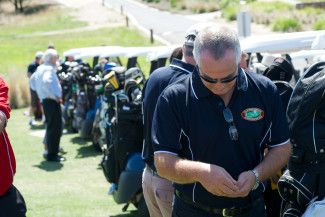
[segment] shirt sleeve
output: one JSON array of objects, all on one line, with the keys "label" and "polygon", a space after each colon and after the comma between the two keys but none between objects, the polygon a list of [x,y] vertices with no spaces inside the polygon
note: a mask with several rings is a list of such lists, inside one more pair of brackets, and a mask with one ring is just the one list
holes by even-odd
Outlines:
[{"label": "shirt sleeve", "polygon": [[56,97],[60,98],[62,94],[62,90],[58,79],[56,73],[55,73],[51,71],[46,71],[48,72],[45,72],[44,80],[43,80],[46,85],[47,83],[47,87],[49,91],[49,93],[53,94]]},{"label": "shirt sleeve", "polygon": [[285,113],[285,109],[282,104],[281,98],[276,88],[274,94],[273,99],[273,103],[272,124],[270,133],[270,137],[269,146],[271,148],[283,145],[289,142],[289,133],[288,124]]},{"label": "shirt sleeve", "polygon": [[161,95],[158,100],[156,108],[154,114],[153,118],[152,131],[152,137],[154,148],[154,153],[164,152],[172,154],[177,155],[181,148],[180,141],[181,129],[178,115],[181,113],[177,112],[175,108],[176,106],[172,103],[163,95]]},{"label": "shirt sleeve", "polygon": [[0,78],[0,109],[5,115],[8,120],[10,117],[10,109],[8,101],[8,86],[7,86],[2,78]]},{"label": "shirt sleeve", "polygon": [[27,71],[28,73],[32,73],[33,69],[33,67],[31,63],[30,65],[28,65]]}]

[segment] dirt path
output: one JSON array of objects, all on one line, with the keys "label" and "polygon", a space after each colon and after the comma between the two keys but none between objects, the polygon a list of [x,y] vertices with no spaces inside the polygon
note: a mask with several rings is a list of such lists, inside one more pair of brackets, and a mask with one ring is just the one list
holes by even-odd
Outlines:
[{"label": "dirt path", "polygon": [[78,20],[88,22],[90,26],[95,26],[118,25],[124,25],[125,18],[120,14],[113,10],[110,10],[102,5],[102,0],[68,0],[70,1],[64,0],[55,0],[59,3],[67,7],[74,9],[73,11],[72,9],[71,15],[78,19]]}]

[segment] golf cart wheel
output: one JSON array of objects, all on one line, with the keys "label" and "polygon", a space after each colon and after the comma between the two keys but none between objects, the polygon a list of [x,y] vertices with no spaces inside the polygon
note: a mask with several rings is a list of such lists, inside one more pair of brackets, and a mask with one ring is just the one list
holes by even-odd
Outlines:
[{"label": "golf cart wheel", "polygon": [[137,213],[138,217],[150,217],[150,216],[145,200],[143,196],[142,196],[137,205],[137,209],[138,209]]}]

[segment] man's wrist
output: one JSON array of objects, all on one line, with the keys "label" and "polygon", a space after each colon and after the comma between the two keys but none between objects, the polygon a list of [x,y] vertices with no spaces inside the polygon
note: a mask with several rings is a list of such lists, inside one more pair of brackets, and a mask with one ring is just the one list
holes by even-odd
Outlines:
[{"label": "man's wrist", "polygon": [[252,190],[256,190],[258,187],[260,183],[259,174],[257,170],[255,169],[251,170],[251,171],[253,174],[255,178],[255,182],[253,187]]},{"label": "man's wrist", "polygon": [[0,127],[0,132],[2,132],[5,128],[7,125],[7,118],[4,112],[0,110],[0,121],[1,119],[0,124],[1,122]]}]

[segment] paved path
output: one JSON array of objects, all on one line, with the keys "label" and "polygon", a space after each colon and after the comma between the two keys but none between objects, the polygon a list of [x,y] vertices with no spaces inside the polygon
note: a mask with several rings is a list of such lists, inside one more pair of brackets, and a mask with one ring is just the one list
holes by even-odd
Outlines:
[{"label": "paved path", "polygon": [[[194,15],[181,15],[159,10],[152,8],[133,0],[103,0],[106,6],[120,12],[122,7],[124,13],[128,15],[131,19],[139,28],[148,33],[149,33],[149,29],[153,29],[154,34],[155,34],[167,43],[174,43],[178,44],[183,42],[184,34],[189,27],[195,23],[204,22],[209,22],[207,21],[215,22],[221,25],[225,25],[229,26],[234,29],[238,28],[236,22],[227,23],[224,19],[220,18],[220,13],[217,12],[213,13]],[[267,34],[271,32],[268,28],[260,25],[254,24],[251,26],[252,34]]]},{"label": "paved path", "polygon": [[[181,15],[155,9],[134,0],[54,0],[66,7],[72,8],[71,15],[79,20],[88,22],[89,27],[79,28],[75,30],[67,30],[72,32],[76,31],[91,30],[102,27],[125,25],[125,14],[127,14],[133,24],[149,36],[151,28],[155,35],[155,39],[165,44],[181,44],[184,39],[184,33],[192,24],[203,22],[215,22],[221,25],[226,25],[234,29],[237,29],[237,22],[231,22],[229,23],[222,19],[219,12],[191,15]],[[267,34],[271,32],[268,28],[260,25],[252,24],[251,28],[254,35]],[[65,33],[65,31],[54,31],[47,33],[35,33],[38,34],[44,34],[48,35]],[[121,14],[121,5],[123,9],[123,14]],[[30,36],[22,36],[26,38]]]}]

